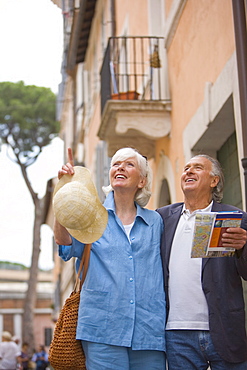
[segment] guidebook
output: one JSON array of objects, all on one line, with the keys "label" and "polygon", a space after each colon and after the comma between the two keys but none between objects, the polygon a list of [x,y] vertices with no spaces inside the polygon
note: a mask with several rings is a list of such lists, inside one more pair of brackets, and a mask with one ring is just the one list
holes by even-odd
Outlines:
[{"label": "guidebook", "polygon": [[233,256],[235,252],[235,248],[223,247],[221,239],[223,234],[227,228],[232,227],[240,227],[242,217],[242,213],[238,211],[233,211],[229,212],[196,212],[194,235],[192,246],[191,255],[192,258],[199,258],[220,257]]}]

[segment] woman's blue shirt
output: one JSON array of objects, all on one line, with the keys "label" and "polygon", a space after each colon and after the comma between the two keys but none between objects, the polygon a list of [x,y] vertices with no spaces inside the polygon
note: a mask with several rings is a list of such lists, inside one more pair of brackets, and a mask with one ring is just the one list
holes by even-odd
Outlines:
[{"label": "woman's blue shirt", "polygon": [[[137,212],[134,224],[131,230],[129,240],[122,224],[115,212],[113,192],[111,192],[106,199],[104,205],[108,212],[108,224],[101,238],[92,244],[89,269],[81,292],[77,331],[77,339],[106,344],[130,347],[135,350],[165,350],[165,333],[166,311],[162,266],[160,252],[160,241],[164,226],[162,219],[157,212],[143,208],[136,204]],[[73,238],[72,245],[68,246],[59,245],[59,255],[65,262],[73,257],[78,257],[76,265],[78,269],[84,246],[85,245]]]}]

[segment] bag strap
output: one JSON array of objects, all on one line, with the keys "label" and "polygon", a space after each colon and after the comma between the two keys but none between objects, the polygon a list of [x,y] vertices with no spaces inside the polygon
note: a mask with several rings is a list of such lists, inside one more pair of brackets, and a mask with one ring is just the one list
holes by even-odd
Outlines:
[{"label": "bag strap", "polygon": [[[89,264],[90,254],[92,243],[91,244],[87,244],[85,245],[81,260],[80,264],[76,278],[75,286],[74,287],[74,291],[76,292],[79,286],[79,290],[81,290],[81,288],[85,280]],[[82,277],[80,280],[81,271],[82,273]]]}]

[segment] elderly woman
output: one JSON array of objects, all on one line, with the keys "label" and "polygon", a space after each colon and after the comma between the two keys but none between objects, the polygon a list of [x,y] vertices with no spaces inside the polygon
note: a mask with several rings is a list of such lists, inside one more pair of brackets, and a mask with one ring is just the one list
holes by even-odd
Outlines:
[{"label": "elderly woman", "polygon": [[[88,370],[102,370],[106,369],[123,370],[161,370],[166,368],[165,361],[165,299],[162,268],[160,253],[160,241],[164,226],[160,215],[156,212],[143,208],[149,201],[151,194],[151,172],[147,160],[135,150],[130,148],[124,148],[117,151],[112,158],[109,174],[110,185],[103,189],[107,195],[104,205],[108,213],[108,220],[106,228],[101,237],[92,244],[90,262],[86,279],[82,288],[77,328],[77,339],[81,340],[86,359],[86,366]],[[78,264],[85,245],[71,236],[67,230],[55,219],[54,230],[55,239],[59,247],[59,255],[65,262],[73,257],[78,257]],[[70,160],[58,173],[59,179],[64,175],[74,175],[74,170],[71,153]]]}]

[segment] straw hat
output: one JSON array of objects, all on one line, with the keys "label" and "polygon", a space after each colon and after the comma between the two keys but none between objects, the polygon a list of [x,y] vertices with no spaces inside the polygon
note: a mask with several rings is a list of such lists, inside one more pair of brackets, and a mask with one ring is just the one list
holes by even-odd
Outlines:
[{"label": "straw hat", "polygon": [[78,240],[86,244],[91,243],[99,239],[102,235],[106,227],[108,219],[108,215],[107,211],[101,203],[91,177],[90,171],[86,167],[74,166],[75,175],[63,175],[55,187],[53,197],[53,207],[55,216],[59,223],[67,229],[70,234]]}]

